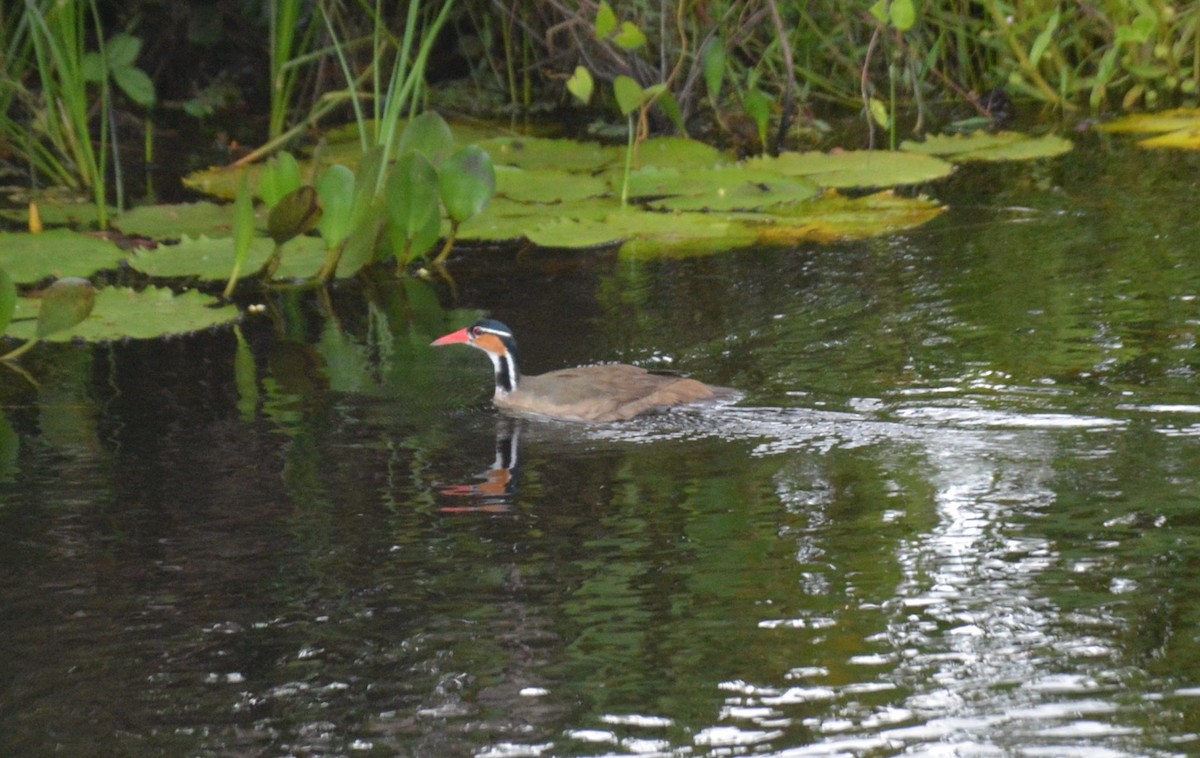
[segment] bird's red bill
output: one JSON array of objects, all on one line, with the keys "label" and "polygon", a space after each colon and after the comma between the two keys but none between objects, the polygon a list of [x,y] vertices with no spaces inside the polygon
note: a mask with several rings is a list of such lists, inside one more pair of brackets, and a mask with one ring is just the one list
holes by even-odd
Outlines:
[{"label": "bird's red bill", "polygon": [[433,341],[430,346],[439,346],[453,344],[466,343],[470,341],[470,336],[468,328],[464,328],[455,332],[443,336]]}]

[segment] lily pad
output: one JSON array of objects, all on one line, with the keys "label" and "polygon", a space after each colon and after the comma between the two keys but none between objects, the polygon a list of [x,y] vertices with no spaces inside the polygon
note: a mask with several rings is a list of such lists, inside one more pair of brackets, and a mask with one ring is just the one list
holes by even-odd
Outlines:
[{"label": "lily pad", "polygon": [[1003,161],[1026,160],[1053,157],[1069,152],[1073,147],[1073,142],[1055,135],[1033,137],[1015,132],[990,133],[978,131],[968,135],[942,135],[929,137],[922,142],[906,141],[901,144],[901,149],[909,152],[942,156],[956,163],[972,161]]},{"label": "lily pad", "polygon": [[184,236],[196,237],[203,235],[210,237],[232,237],[234,216],[233,205],[203,201],[194,203],[144,206],[127,211],[114,219],[113,225],[126,235],[141,236],[161,241],[179,240]]},{"label": "lily pad", "polygon": [[[140,292],[127,288],[109,288],[97,289],[94,309],[89,317],[74,327],[45,338],[50,341],[81,339],[89,341],[109,341],[127,338],[146,339],[172,334],[184,334],[235,321],[240,315],[236,307],[229,305],[218,306],[216,299],[195,291],[189,291],[177,296],[169,289],[152,287]],[[17,304],[15,317],[27,319],[10,325],[8,336],[30,340],[34,335],[40,303],[38,299],[20,298]]]},{"label": "lily pad", "polygon": [[[131,268],[153,277],[195,279],[206,281],[223,281],[228,278],[235,262],[234,240],[227,238],[210,238],[202,236],[197,238],[185,238],[175,245],[160,245],[155,249],[137,251],[129,260]],[[314,275],[326,261],[326,248],[321,238],[304,236],[294,238],[285,244],[281,263],[277,276],[284,278],[306,278]],[[243,272],[253,272],[261,268],[274,248],[274,242],[268,238],[258,237],[252,241]]]},{"label": "lily pad", "polygon": [[565,171],[596,171],[623,159],[623,151],[597,143],[532,137],[501,137],[478,142],[479,147],[487,151],[496,166],[507,165],[527,169],[555,169]]},{"label": "lily pad", "polygon": [[646,140],[637,147],[636,159],[640,167],[654,166],[674,168],[680,170],[712,167],[724,162],[729,162],[733,159],[732,155],[700,141],[679,137],[659,137]]},{"label": "lily pad", "polygon": [[0,233],[0,265],[17,284],[35,283],[50,277],[60,278],[72,276],[87,277],[100,270],[114,268],[125,258],[124,254],[113,242],[59,228],[37,234],[23,233]]},{"label": "lily pad", "polygon": [[603,195],[610,191],[607,183],[603,178],[585,173],[572,173],[550,169],[529,171],[511,166],[496,166],[496,193],[516,201],[547,203],[576,200]]},{"label": "lily pad", "polygon": [[1168,133],[1138,141],[1138,146],[1149,148],[1170,148],[1195,150],[1200,148],[1200,126]]},{"label": "lily pad", "polygon": [[739,222],[717,214],[654,212],[628,208],[618,209],[601,218],[560,219],[543,224],[527,234],[530,241],[545,247],[568,248],[583,248],[607,245],[639,238],[651,238],[664,247],[689,246],[699,241],[714,243],[724,248],[748,245],[755,241],[755,234]]},{"label": "lily pad", "polygon": [[[232,201],[236,197],[237,189],[243,172],[247,174],[249,186],[257,188],[266,164],[258,163],[243,167],[214,167],[194,172],[185,176],[181,180],[184,186],[190,189],[219,199]],[[302,173],[308,168],[302,165]]]},{"label": "lily pad", "polygon": [[879,188],[922,183],[946,177],[954,170],[953,165],[936,157],[917,153],[885,151],[845,151],[834,153],[809,152],[786,153],[777,157],[756,157],[744,163],[749,168],[793,176],[804,176],[822,187],[841,188]]},{"label": "lily pad", "polygon": [[676,210],[754,210],[766,208],[772,205],[811,198],[820,191],[816,184],[802,177],[788,177],[778,173],[749,169],[742,165],[730,165],[697,170],[681,171],[670,169],[644,169],[633,174],[630,180],[630,194],[634,196],[679,196],[652,203],[654,207]]},{"label": "lily pad", "polygon": [[1200,129],[1200,109],[1192,108],[1182,108],[1153,113],[1132,114],[1100,125],[1096,127],[1099,131],[1114,133],[1165,133],[1193,129]]}]

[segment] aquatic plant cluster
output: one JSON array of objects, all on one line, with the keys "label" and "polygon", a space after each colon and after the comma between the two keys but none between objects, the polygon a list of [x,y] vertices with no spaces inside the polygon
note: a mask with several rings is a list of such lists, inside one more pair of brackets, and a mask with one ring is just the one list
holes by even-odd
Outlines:
[{"label": "aquatic plant cluster", "polygon": [[[153,161],[153,122],[171,107],[202,120],[221,108],[209,82],[184,102],[163,97],[173,83],[150,77],[163,47],[146,54],[155,13],[103,7],[94,0],[28,0],[18,12],[0,16],[7,87],[0,89],[0,158],[36,188],[44,183],[90,190],[91,216],[48,204],[45,192],[32,192],[27,219],[31,234],[4,234],[0,251],[0,325],[29,337],[109,339],[138,334],[140,322],[94,308],[138,314],[145,306],[176,313],[155,318],[161,335],[234,319],[238,310],[196,293],[173,299],[167,289],[98,291],[82,278],[123,265],[158,280],[225,282],[225,301],[249,274],[268,285],[323,282],[386,266],[403,276],[422,260],[441,265],[457,242],[510,242],[560,248],[619,246],[623,255],[703,254],[738,246],[858,239],[923,224],[944,210],[938,200],[891,188],[926,184],[949,174],[958,161],[1048,158],[1072,147],[1065,138],[994,131],[1009,95],[975,96],[982,84],[1009,65],[1003,84],[1012,93],[1069,108],[1085,90],[1096,107],[1121,85],[1126,106],[1195,93],[1195,67],[1186,68],[1186,45],[1200,59],[1195,10],[1170,13],[1147,6],[1118,30],[1100,61],[1109,61],[1105,76],[1082,76],[1093,53],[1083,54],[1086,28],[1065,24],[1064,12],[982,3],[952,26],[941,5],[914,6],[909,0],[882,0],[856,18],[831,5],[766,2],[688,4],[524,2],[484,7],[468,2],[341,5],[281,0],[264,5],[271,75],[262,144],[227,167],[192,175],[188,186],[234,203],[125,208],[118,132],[137,114],[144,124],[145,161]],[[510,107],[573,103],[624,117],[623,146],[526,136],[502,127],[452,126],[426,107],[450,103],[456,88],[428,83],[443,76],[449,60],[474,94],[507,89]],[[870,124],[888,129],[890,151],[787,152],[821,100],[859,105]],[[916,104],[918,132],[931,98],[952,93],[978,106],[981,119],[956,122],[959,129],[991,126],[972,135],[900,141],[896,104]],[[704,131],[727,150],[684,137],[651,137],[659,131],[692,132],[700,113],[713,128]],[[297,140],[338,115],[353,118],[350,128],[322,133],[314,148]],[[118,236],[94,238],[63,229],[40,233],[43,224],[107,228],[112,217]],[[1073,51],[1081,56],[1071,77],[1059,71],[1057,89],[1044,84]],[[36,303],[17,296],[18,290],[57,280]],[[192,20],[229,19],[230,10],[218,2]],[[1158,69],[1139,64],[1137,49],[1153,42]],[[21,319],[39,310],[32,333]]]}]

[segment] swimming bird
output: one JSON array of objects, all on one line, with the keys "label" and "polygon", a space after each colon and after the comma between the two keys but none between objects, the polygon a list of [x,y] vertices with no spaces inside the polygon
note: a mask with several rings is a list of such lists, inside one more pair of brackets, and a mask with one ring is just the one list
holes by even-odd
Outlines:
[{"label": "swimming bird", "polygon": [[535,376],[522,376],[519,367],[517,344],[512,329],[495,319],[483,319],[470,326],[438,338],[431,345],[466,344],[484,351],[492,361],[495,373],[494,405],[502,410],[572,421],[593,422],[621,421],[686,405],[732,401],[740,394],[734,389],[708,385],[692,379],[673,374],[652,372],[640,367],[624,364],[601,364],[558,370]]}]

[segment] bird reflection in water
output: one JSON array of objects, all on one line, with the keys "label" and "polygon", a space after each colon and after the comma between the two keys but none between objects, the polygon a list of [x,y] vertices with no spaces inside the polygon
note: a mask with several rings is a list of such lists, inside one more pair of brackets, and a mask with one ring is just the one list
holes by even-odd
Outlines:
[{"label": "bird reflection in water", "polygon": [[506,513],[512,510],[519,472],[518,456],[520,421],[516,419],[500,417],[497,421],[495,449],[495,459],[489,469],[476,475],[477,483],[446,486],[438,491],[439,495],[454,498],[463,498],[459,504],[442,506],[439,510],[446,513]]}]

